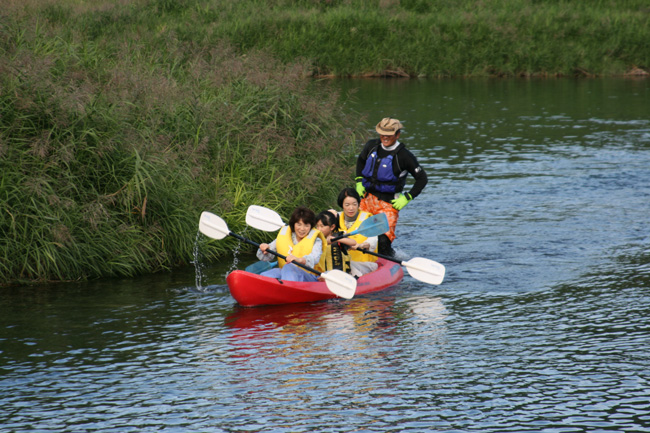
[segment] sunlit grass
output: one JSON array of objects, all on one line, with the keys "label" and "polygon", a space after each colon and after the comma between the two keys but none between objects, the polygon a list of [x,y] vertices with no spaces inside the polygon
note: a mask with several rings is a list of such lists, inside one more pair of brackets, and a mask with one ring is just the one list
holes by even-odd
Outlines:
[{"label": "sunlit grass", "polygon": [[316,74],[343,76],[489,76],[559,76],[624,74],[636,68],[650,69],[650,50],[646,42],[650,37],[650,6],[644,0],[592,1],[532,0],[465,0],[455,1],[403,0],[295,1],[281,0],[270,2],[245,0],[237,2],[221,2],[213,11],[220,23],[214,34],[226,37],[242,49],[263,48],[288,61],[300,56],[309,59]]}]

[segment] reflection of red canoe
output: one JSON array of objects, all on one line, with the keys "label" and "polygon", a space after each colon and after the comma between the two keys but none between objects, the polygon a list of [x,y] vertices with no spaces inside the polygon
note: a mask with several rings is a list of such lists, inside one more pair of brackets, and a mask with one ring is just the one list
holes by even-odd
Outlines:
[{"label": "reflection of red canoe", "polygon": [[[324,316],[340,313],[342,306],[350,304],[336,303],[319,302],[319,303],[286,304],[276,305],[270,305],[258,308],[252,308],[236,306],[231,314],[224,319],[226,326],[233,328],[249,328],[261,327],[266,329],[280,327],[290,324],[294,326],[299,326],[308,323],[322,321]],[[254,333],[251,337],[255,337]]]},{"label": "reflection of red canoe", "polygon": [[[252,306],[311,302],[337,298],[327,287],[326,282],[301,282],[283,281],[239,270],[230,273],[227,277],[227,283],[234,299],[242,306]],[[377,262],[379,266],[377,270],[359,278],[357,284],[356,295],[364,294],[379,291],[399,283],[404,276],[401,265],[379,258]]]},{"label": "reflection of red canoe", "polygon": [[[240,340],[258,340],[265,341],[269,335],[257,333],[258,330],[268,330],[284,327],[284,331],[296,334],[304,332],[306,326],[321,326],[337,328],[342,328],[348,326],[351,320],[357,326],[367,329],[377,326],[384,328],[392,328],[395,324],[395,295],[387,293],[380,296],[355,298],[354,302],[320,302],[261,306],[253,308],[237,305],[233,308],[232,313],[224,318],[224,325],[230,328],[243,331],[230,335]],[[373,314],[366,314],[371,310]]]}]

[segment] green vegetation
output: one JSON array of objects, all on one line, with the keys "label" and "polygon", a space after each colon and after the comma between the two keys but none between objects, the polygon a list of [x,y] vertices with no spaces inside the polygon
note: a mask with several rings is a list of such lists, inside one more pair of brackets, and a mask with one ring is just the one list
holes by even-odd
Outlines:
[{"label": "green vegetation", "polygon": [[[349,182],[360,131],[347,129],[359,119],[346,119],[338,108],[338,96],[306,78],[320,75],[453,76],[498,75],[504,76],[620,74],[650,68],[650,9],[645,0],[471,0],[236,0],[84,0],[6,0],[0,12],[0,266],[0,284],[38,280],[63,280],[129,275],[166,269],[191,262],[200,212],[208,209],[225,218],[233,231],[244,231],[244,214],[249,204],[267,205],[286,215],[298,204],[308,204],[317,210],[329,206],[342,185]],[[229,252],[235,241],[207,242],[201,249],[210,260]]]},{"label": "green vegetation", "polygon": [[242,50],[261,49],[273,53],[285,63],[300,56],[310,60],[315,75],[358,76],[419,76],[436,77],[459,76],[574,76],[611,75],[650,71],[650,5],[647,0],[304,0],[227,0],[206,3],[204,12],[196,15],[196,19],[207,24],[212,22],[212,36],[229,40]]},{"label": "green vegetation", "polygon": [[[34,1],[32,10],[4,9],[0,25],[0,284],[38,280],[69,280],[111,276],[126,276],[166,269],[192,261],[200,212],[207,209],[223,217],[233,231],[245,231],[244,215],[249,204],[270,206],[286,216],[296,205],[307,203],[317,209],[330,207],[342,184],[350,179],[355,139],[337,109],[337,97],[305,79],[309,68],[300,63],[282,64],[267,55],[253,51],[241,56],[227,45],[183,36],[171,23],[180,18],[161,7],[166,2],[143,2],[113,7],[59,2],[44,6]],[[202,244],[202,255],[210,260],[231,252],[235,239]],[[253,230],[249,237],[260,240],[263,234]]]}]

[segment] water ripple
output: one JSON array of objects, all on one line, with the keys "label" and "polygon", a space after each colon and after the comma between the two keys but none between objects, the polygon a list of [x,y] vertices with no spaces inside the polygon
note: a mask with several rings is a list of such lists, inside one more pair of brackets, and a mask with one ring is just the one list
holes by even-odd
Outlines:
[{"label": "water ripple", "polygon": [[[378,294],[311,304],[254,308],[238,308],[229,294],[224,275],[244,259],[238,251],[228,263],[136,279],[0,290],[0,424],[2,431],[29,432],[247,432],[429,432],[515,432],[650,431],[650,237],[650,142],[646,83],[622,81],[494,80],[482,82],[391,82],[377,91],[377,112],[408,100],[405,138],[431,177],[425,192],[401,211],[396,247],[402,260],[421,255],[445,264],[448,273],[442,286],[428,286],[407,275],[399,286]],[[611,99],[614,87],[622,97]],[[367,79],[362,86],[377,86]]]}]

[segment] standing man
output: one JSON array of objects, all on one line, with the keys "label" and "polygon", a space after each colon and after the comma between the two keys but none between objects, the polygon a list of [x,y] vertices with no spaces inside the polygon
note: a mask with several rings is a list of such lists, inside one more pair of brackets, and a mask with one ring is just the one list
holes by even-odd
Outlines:
[{"label": "standing man", "polygon": [[[399,120],[391,118],[384,118],[376,126],[376,130],[379,134],[379,138],[368,140],[358,157],[356,168],[356,190],[362,198],[360,209],[372,214],[385,213],[389,223],[389,232],[378,236],[378,253],[386,255],[395,255],[391,245],[396,236],[395,230],[400,210],[421,193],[428,181],[426,173],[420,166],[414,155],[399,140],[402,125]],[[409,192],[402,192],[405,186],[408,172],[416,180]]]}]

